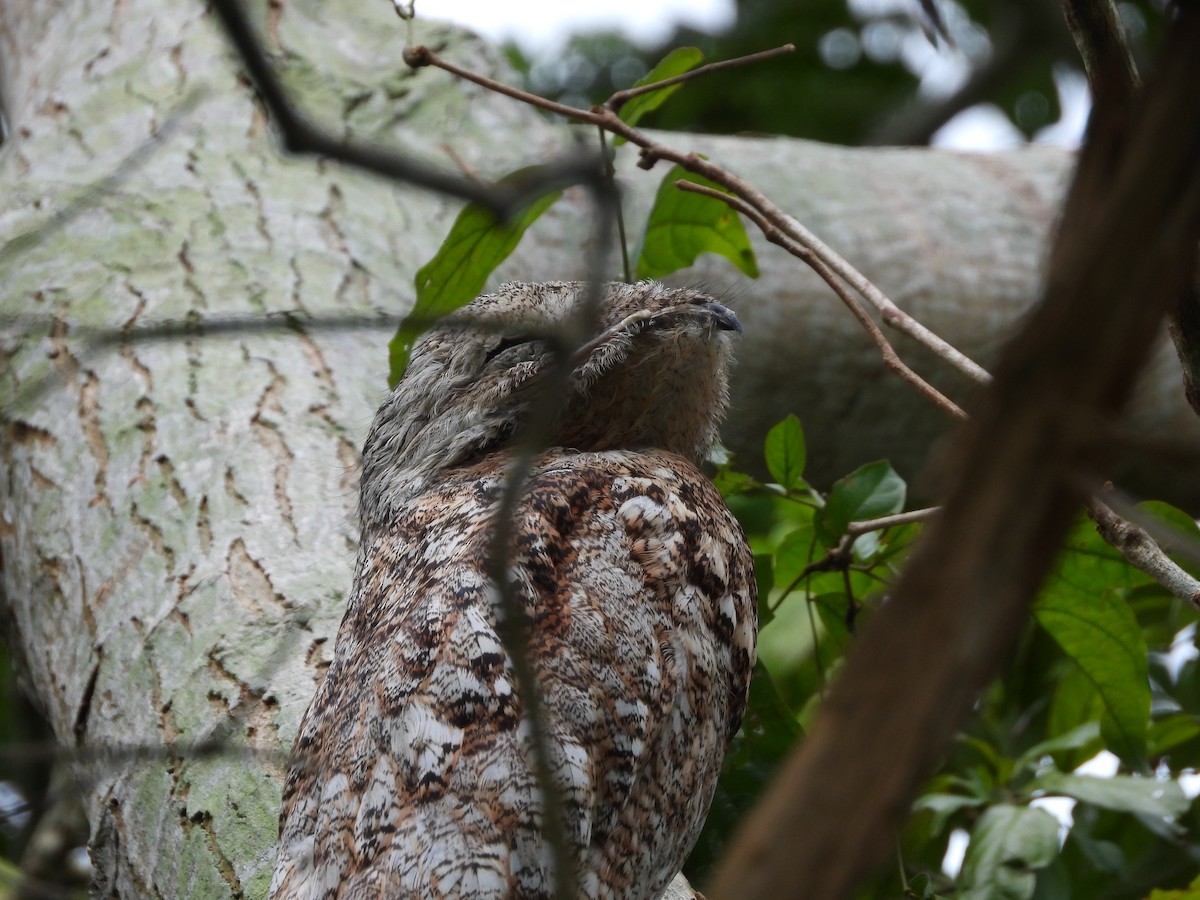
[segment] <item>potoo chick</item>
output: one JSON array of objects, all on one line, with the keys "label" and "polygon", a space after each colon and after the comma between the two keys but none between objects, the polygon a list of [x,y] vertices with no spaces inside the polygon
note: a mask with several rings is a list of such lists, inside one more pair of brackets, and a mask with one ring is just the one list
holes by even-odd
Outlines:
[{"label": "potoo chick", "polygon": [[652,283],[607,285],[601,292],[596,327],[572,356],[567,384],[553,384],[553,335],[578,322],[586,284],[509,284],[470,303],[448,324],[418,340],[406,373],[376,414],[364,448],[360,503],[361,544],[353,587],[328,671],[301,723],[286,782],[272,895],[278,898],[548,898],[554,896],[555,868],[534,761],[533,735],[500,634],[499,593],[489,577],[492,531],[516,445],[534,406],[563,397],[546,450],[537,457],[517,503],[505,566],[529,634],[528,658],[544,711],[546,748],[581,897],[657,898],[679,870],[701,832],[726,748],[742,719],[756,646],[756,592],[750,551],[741,528],[697,465],[714,440],[726,407],[731,334],[741,329],[734,313],[701,292]]}]

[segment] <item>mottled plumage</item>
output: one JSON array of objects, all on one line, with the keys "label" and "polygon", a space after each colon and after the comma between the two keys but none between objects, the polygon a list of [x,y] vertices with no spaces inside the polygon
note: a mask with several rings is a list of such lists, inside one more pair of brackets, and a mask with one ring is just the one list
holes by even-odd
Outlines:
[{"label": "mottled plumage", "polygon": [[[284,795],[280,847],[271,893],[278,898],[389,897],[545,898],[554,895],[553,853],[543,835],[529,730],[497,628],[497,592],[487,579],[492,523],[505,486],[512,442],[533,403],[544,402],[552,354],[543,336],[576,324],[583,286],[511,284],[468,305],[454,325],[420,340],[405,377],[381,407],[365,446],[361,504],[362,542],[352,594],[327,674],[302,722]],[[696,465],[724,412],[732,313],[699,292],[643,284],[606,287],[594,336],[577,355],[550,449],[539,456],[517,507],[508,570],[531,630],[529,653],[545,708],[550,756],[582,895],[593,897],[656,898],[680,868],[703,825],[727,743],[740,723],[755,652],[756,602],[751,557],[740,528]]]}]

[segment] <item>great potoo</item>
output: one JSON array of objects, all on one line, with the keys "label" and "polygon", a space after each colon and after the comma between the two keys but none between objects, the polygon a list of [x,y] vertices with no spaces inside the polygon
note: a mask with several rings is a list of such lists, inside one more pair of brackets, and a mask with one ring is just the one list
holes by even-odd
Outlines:
[{"label": "great potoo", "polygon": [[[529,629],[528,658],[545,711],[545,740],[580,894],[587,897],[656,898],[680,868],[701,832],[727,745],[742,721],[756,645],[756,594],[750,551],[738,524],[697,465],[715,439],[726,405],[731,334],[741,330],[735,313],[700,292],[647,283],[604,287],[593,329],[566,351],[556,350],[553,335],[571,333],[588,289],[580,283],[510,284],[477,300],[416,343],[408,370],[376,414],[364,447],[360,503],[361,544],[353,588],[327,673],[302,721],[285,788],[273,896],[280,898],[547,898],[554,895],[555,871],[533,759],[531,731],[500,634],[498,592],[489,578],[492,529],[516,447],[535,405],[560,400],[550,435],[521,491],[505,565]],[[557,353],[570,352],[570,376],[551,378]]]}]

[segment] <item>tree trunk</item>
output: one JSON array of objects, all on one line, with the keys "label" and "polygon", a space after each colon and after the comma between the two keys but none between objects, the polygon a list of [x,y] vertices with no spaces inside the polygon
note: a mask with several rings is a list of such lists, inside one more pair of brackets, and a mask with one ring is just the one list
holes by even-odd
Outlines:
[{"label": "tree trunk", "polygon": [[[3,622],[26,684],[63,744],[79,749],[99,891],[122,896],[262,897],[270,879],[284,757],[329,653],[352,572],[358,444],[385,387],[387,331],[307,328],[305,316],[400,314],[412,303],[412,278],[446,234],[457,204],[321,162],[283,159],[213,20],[200,2],[96,4],[2,0],[3,84],[12,132],[2,151],[4,194],[1,313],[22,320],[3,331],[0,549],[3,553]],[[982,157],[913,150],[848,150],[789,140],[678,137],[672,139],[733,165],[858,265],[895,299],[964,350],[986,358],[1035,295],[1044,242],[1070,162],[1060,151],[1032,150]],[[730,443],[750,455],[768,424],[793,408],[803,415],[821,475],[837,475],[866,458],[889,455],[914,468],[942,423],[886,374],[850,318],[806,271],[755,237],[764,277],[747,283],[711,260],[686,277],[729,296],[748,326]],[[491,178],[569,148],[574,131],[432,70],[410,73],[399,59],[405,30],[384,2],[332,10],[315,0],[253,6],[275,62],[313,117],[348,135],[373,137]],[[590,214],[582,192],[571,192],[533,231],[496,280],[582,277]],[[163,320],[200,324],[233,314],[272,327],[99,347],[86,336],[89,328],[124,330]],[[1170,376],[1149,386],[1139,427],[1200,438]],[[462,34],[418,22],[416,38],[477,69],[499,70],[496,53]],[[641,220],[661,174],[640,172],[624,158],[633,224]],[[158,143],[150,139],[168,120],[176,123]]]}]

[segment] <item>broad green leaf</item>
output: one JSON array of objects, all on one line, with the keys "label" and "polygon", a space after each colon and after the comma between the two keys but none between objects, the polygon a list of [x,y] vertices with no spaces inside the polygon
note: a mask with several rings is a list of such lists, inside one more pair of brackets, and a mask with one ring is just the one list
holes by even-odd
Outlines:
[{"label": "broad green leaf", "polygon": [[836,592],[822,594],[812,598],[809,602],[815,606],[827,638],[840,654],[848,646],[851,636],[847,620],[848,600],[845,593]]},{"label": "broad green leaf", "polygon": [[[1200,735],[1200,722],[1194,716],[1186,714],[1175,714],[1151,723],[1148,735],[1149,750],[1152,757],[1164,754],[1167,751]],[[1177,768],[1180,761],[1173,759],[1172,762]]]},{"label": "broad green leaf", "polygon": [[1181,831],[1175,820],[1185,813],[1190,805],[1186,796],[1177,782],[1149,777],[1118,775],[1106,778],[1062,773],[1053,769],[1034,779],[1025,789],[1029,795],[1061,795],[1115,811],[1139,815],[1146,824],[1161,834],[1176,834]]},{"label": "broad green leaf", "polygon": [[675,166],[667,174],[660,185],[646,225],[641,252],[637,265],[637,278],[642,279],[660,278],[691,265],[701,253],[711,252],[723,256],[749,277],[758,278],[758,270],[754,254],[739,216],[725,203],[717,199],[679,190],[674,184],[681,179],[720,189],[714,182]]},{"label": "broad green leaf", "polygon": [[[635,83],[634,88],[668,79],[687,72],[701,64],[705,56],[697,47],[679,47],[669,53],[646,75]],[[643,115],[659,107],[676,91],[683,85],[680,83],[634,97],[622,106],[618,114],[623,121],[632,126],[636,125]],[[618,136],[615,143],[621,143],[625,140]]]},{"label": "broad green leaf", "polygon": [[759,627],[760,631],[768,625],[774,619],[774,614],[770,607],[769,600],[774,584],[774,569],[772,563],[772,559],[769,555],[756,553],[753,558],[754,562],[754,573],[758,594]]},{"label": "broad green leaf", "polygon": [[765,442],[764,451],[768,469],[774,479],[787,490],[798,489],[806,486],[803,477],[806,461],[806,443],[801,423],[795,415],[789,415],[769,430]]},{"label": "broad green leaf", "polygon": [[956,813],[964,809],[980,807],[986,803],[986,798],[969,796],[958,794],[934,793],[922,795],[914,802],[914,810],[925,810],[931,812],[933,817],[930,829],[931,836],[936,836],[941,834],[950,818]]},{"label": "broad green leaf", "polygon": [[1104,729],[1106,739],[1112,734],[1110,749],[1129,761],[1144,758],[1150,703],[1147,648],[1135,617],[1118,589],[1145,578],[1099,541],[1097,536],[1076,530],[1071,549],[1064,553],[1056,576],[1050,580],[1033,609],[1038,622],[1095,685],[1113,727]]},{"label": "broad green leaf", "polygon": [[1013,768],[1018,771],[1027,767],[1033,767],[1042,757],[1068,750],[1078,749],[1091,743],[1099,736],[1099,724],[1093,721],[1078,726],[1065,733],[1035,744],[1019,757]]},{"label": "broad green leaf", "polygon": [[906,484],[885,460],[864,465],[835,483],[823,508],[816,513],[815,520],[818,536],[826,547],[834,547],[845,532],[849,522],[867,520],[897,513],[903,509],[906,495]]},{"label": "broad green leaf", "polygon": [[[389,346],[389,385],[394,387],[407,367],[413,344],[421,332],[434,320],[453,312],[476,297],[493,271],[514,249],[529,226],[541,216],[561,195],[559,190],[542,196],[528,205],[508,222],[501,225],[486,208],[469,203],[458,215],[447,237],[433,258],[420,269],[415,276],[416,300],[412,309],[402,321]],[[501,183],[521,182],[529,170],[521,170],[503,179]]]},{"label": "broad green leaf", "polygon": [[[1200,526],[1195,519],[1182,510],[1165,502],[1159,501],[1146,501],[1138,504],[1138,509],[1168,526],[1179,533],[1179,538],[1185,541],[1194,541],[1200,539]],[[1171,551],[1171,534],[1161,535],[1161,543],[1165,543],[1164,549]]]},{"label": "broad green leaf", "polygon": [[1048,866],[1058,854],[1058,821],[1043,809],[1003,804],[988,807],[974,828],[959,877],[959,884],[966,889],[960,896],[974,900],[1029,900],[1037,884],[1034,870]]},{"label": "broad green leaf", "polygon": [[774,554],[775,566],[774,581],[781,589],[789,587],[811,561],[814,557],[814,548],[815,534],[811,522],[802,525],[786,534],[780,542]]},{"label": "broad green leaf", "polygon": [[719,492],[727,501],[731,497],[747,493],[759,487],[759,483],[751,476],[745,473],[736,471],[729,467],[721,467],[713,474],[713,482]]},{"label": "broad green leaf", "polygon": [[1100,739],[1098,724],[1104,709],[1103,702],[1093,682],[1079,667],[1072,664],[1057,680],[1053,690],[1046,732],[1051,735],[1064,735],[1083,725],[1090,723],[1095,733],[1094,741],[1079,748],[1062,750],[1053,753],[1057,766],[1064,771],[1069,771],[1091,758],[1105,746]]}]

